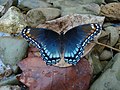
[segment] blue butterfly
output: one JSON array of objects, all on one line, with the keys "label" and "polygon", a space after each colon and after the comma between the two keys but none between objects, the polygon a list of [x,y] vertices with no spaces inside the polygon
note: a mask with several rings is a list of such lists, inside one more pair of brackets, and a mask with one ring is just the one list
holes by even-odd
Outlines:
[{"label": "blue butterfly", "polygon": [[91,23],[93,24],[85,24],[74,27],[66,32],[67,33],[61,32],[59,35],[58,33],[46,28],[38,28],[26,27],[22,30],[22,34],[23,38],[24,38],[37,47],[40,51],[42,59],[46,62],[47,65],[52,65],[58,63],[61,59],[63,57],[65,61],[66,62],[75,66],[80,59],[84,52],[84,49],[87,44],[92,40],[95,38],[93,37],[99,34],[101,30],[101,25],[96,23]]}]

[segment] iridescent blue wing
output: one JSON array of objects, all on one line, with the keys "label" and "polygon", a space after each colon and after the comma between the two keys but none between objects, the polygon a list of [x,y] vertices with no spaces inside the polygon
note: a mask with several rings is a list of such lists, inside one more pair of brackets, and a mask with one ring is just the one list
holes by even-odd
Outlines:
[{"label": "iridescent blue wing", "polygon": [[60,57],[60,51],[61,53],[60,49],[61,45],[60,47],[60,42],[59,37],[61,36],[57,33],[49,29],[43,28],[35,28],[27,27],[23,29],[22,32],[22,36],[27,40],[31,42],[29,43],[35,44],[33,45],[38,46],[36,47],[40,50],[41,56],[46,63],[48,65],[52,65],[57,63],[58,61],[59,63]]},{"label": "iridescent blue wing", "polygon": [[65,62],[68,62],[69,64],[73,64],[75,65],[80,59],[84,52],[84,48],[90,41],[94,39],[94,35],[95,36],[100,32],[101,28],[102,27],[98,24],[83,24],[85,25],[80,25],[71,29],[67,32],[65,33],[64,38],[64,58]]}]

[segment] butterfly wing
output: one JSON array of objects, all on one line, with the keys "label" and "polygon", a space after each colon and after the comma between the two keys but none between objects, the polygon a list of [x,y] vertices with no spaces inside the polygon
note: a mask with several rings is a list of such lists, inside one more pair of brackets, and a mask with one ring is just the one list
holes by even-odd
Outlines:
[{"label": "butterfly wing", "polygon": [[69,64],[73,64],[75,65],[80,59],[84,52],[84,48],[90,41],[94,39],[94,35],[95,36],[100,32],[101,28],[102,27],[98,24],[83,24],[85,25],[80,25],[71,29],[67,32],[65,33],[64,38],[64,57],[65,61],[69,63]]},{"label": "butterfly wing", "polygon": [[38,47],[36,48],[39,48],[41,55],[41,56],[46,63],[48,65],[57,64],[55,63],[59,62],[60,58],[60,42],[59,37],[61,36],[57,33],[51,30],[44,28],[35,28],[27,27],[23,29],[22,31],[22,35],[26,40],[30,41],[30,43],[34,44],[34,45]]}]

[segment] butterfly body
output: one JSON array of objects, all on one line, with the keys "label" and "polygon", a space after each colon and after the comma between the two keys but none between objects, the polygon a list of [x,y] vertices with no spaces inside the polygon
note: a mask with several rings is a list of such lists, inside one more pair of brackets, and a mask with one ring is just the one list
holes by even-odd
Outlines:
[{"label": "butterfly body", "polygon": [[40,50],[41,56],[46,63],[48,65],[52,65],[57,63],[62,59],[60,58],[64,58],[65,62],[69,63],[70,64],[76,65],[78,61],[79,61],[82,56],[83,55],[85,46],[92,40],[94,39],[94,37],[100,33],[101,27],[99,24],[83,24],[85,25],[80,25],[72,28],[66,32],[67,33],[62,32],[59,34],[55,32],[52,30],[45,28],[35,28],[27,27],[22,30],[22,34],[23,38],[24,38],[29,41],[33,44]]}]

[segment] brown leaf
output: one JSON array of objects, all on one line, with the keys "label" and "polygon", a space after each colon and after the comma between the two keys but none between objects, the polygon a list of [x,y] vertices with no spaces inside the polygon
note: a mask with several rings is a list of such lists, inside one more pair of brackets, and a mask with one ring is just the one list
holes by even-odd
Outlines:
[{"label": "brown leaf", "polygon": [[89,86],[90,81],[92,76],[92,70],[90,65],[88,61],[85,59],[84,58],[80,60],[80,61],[76,66],[72,66],[64,68],[57,67],[53,66],[47,66],[43,60],[39,57],[28,57],[19,63],[18,65],[21,69],[23,72],[19,80],[29,87],[30,90],[87,90]]}]

